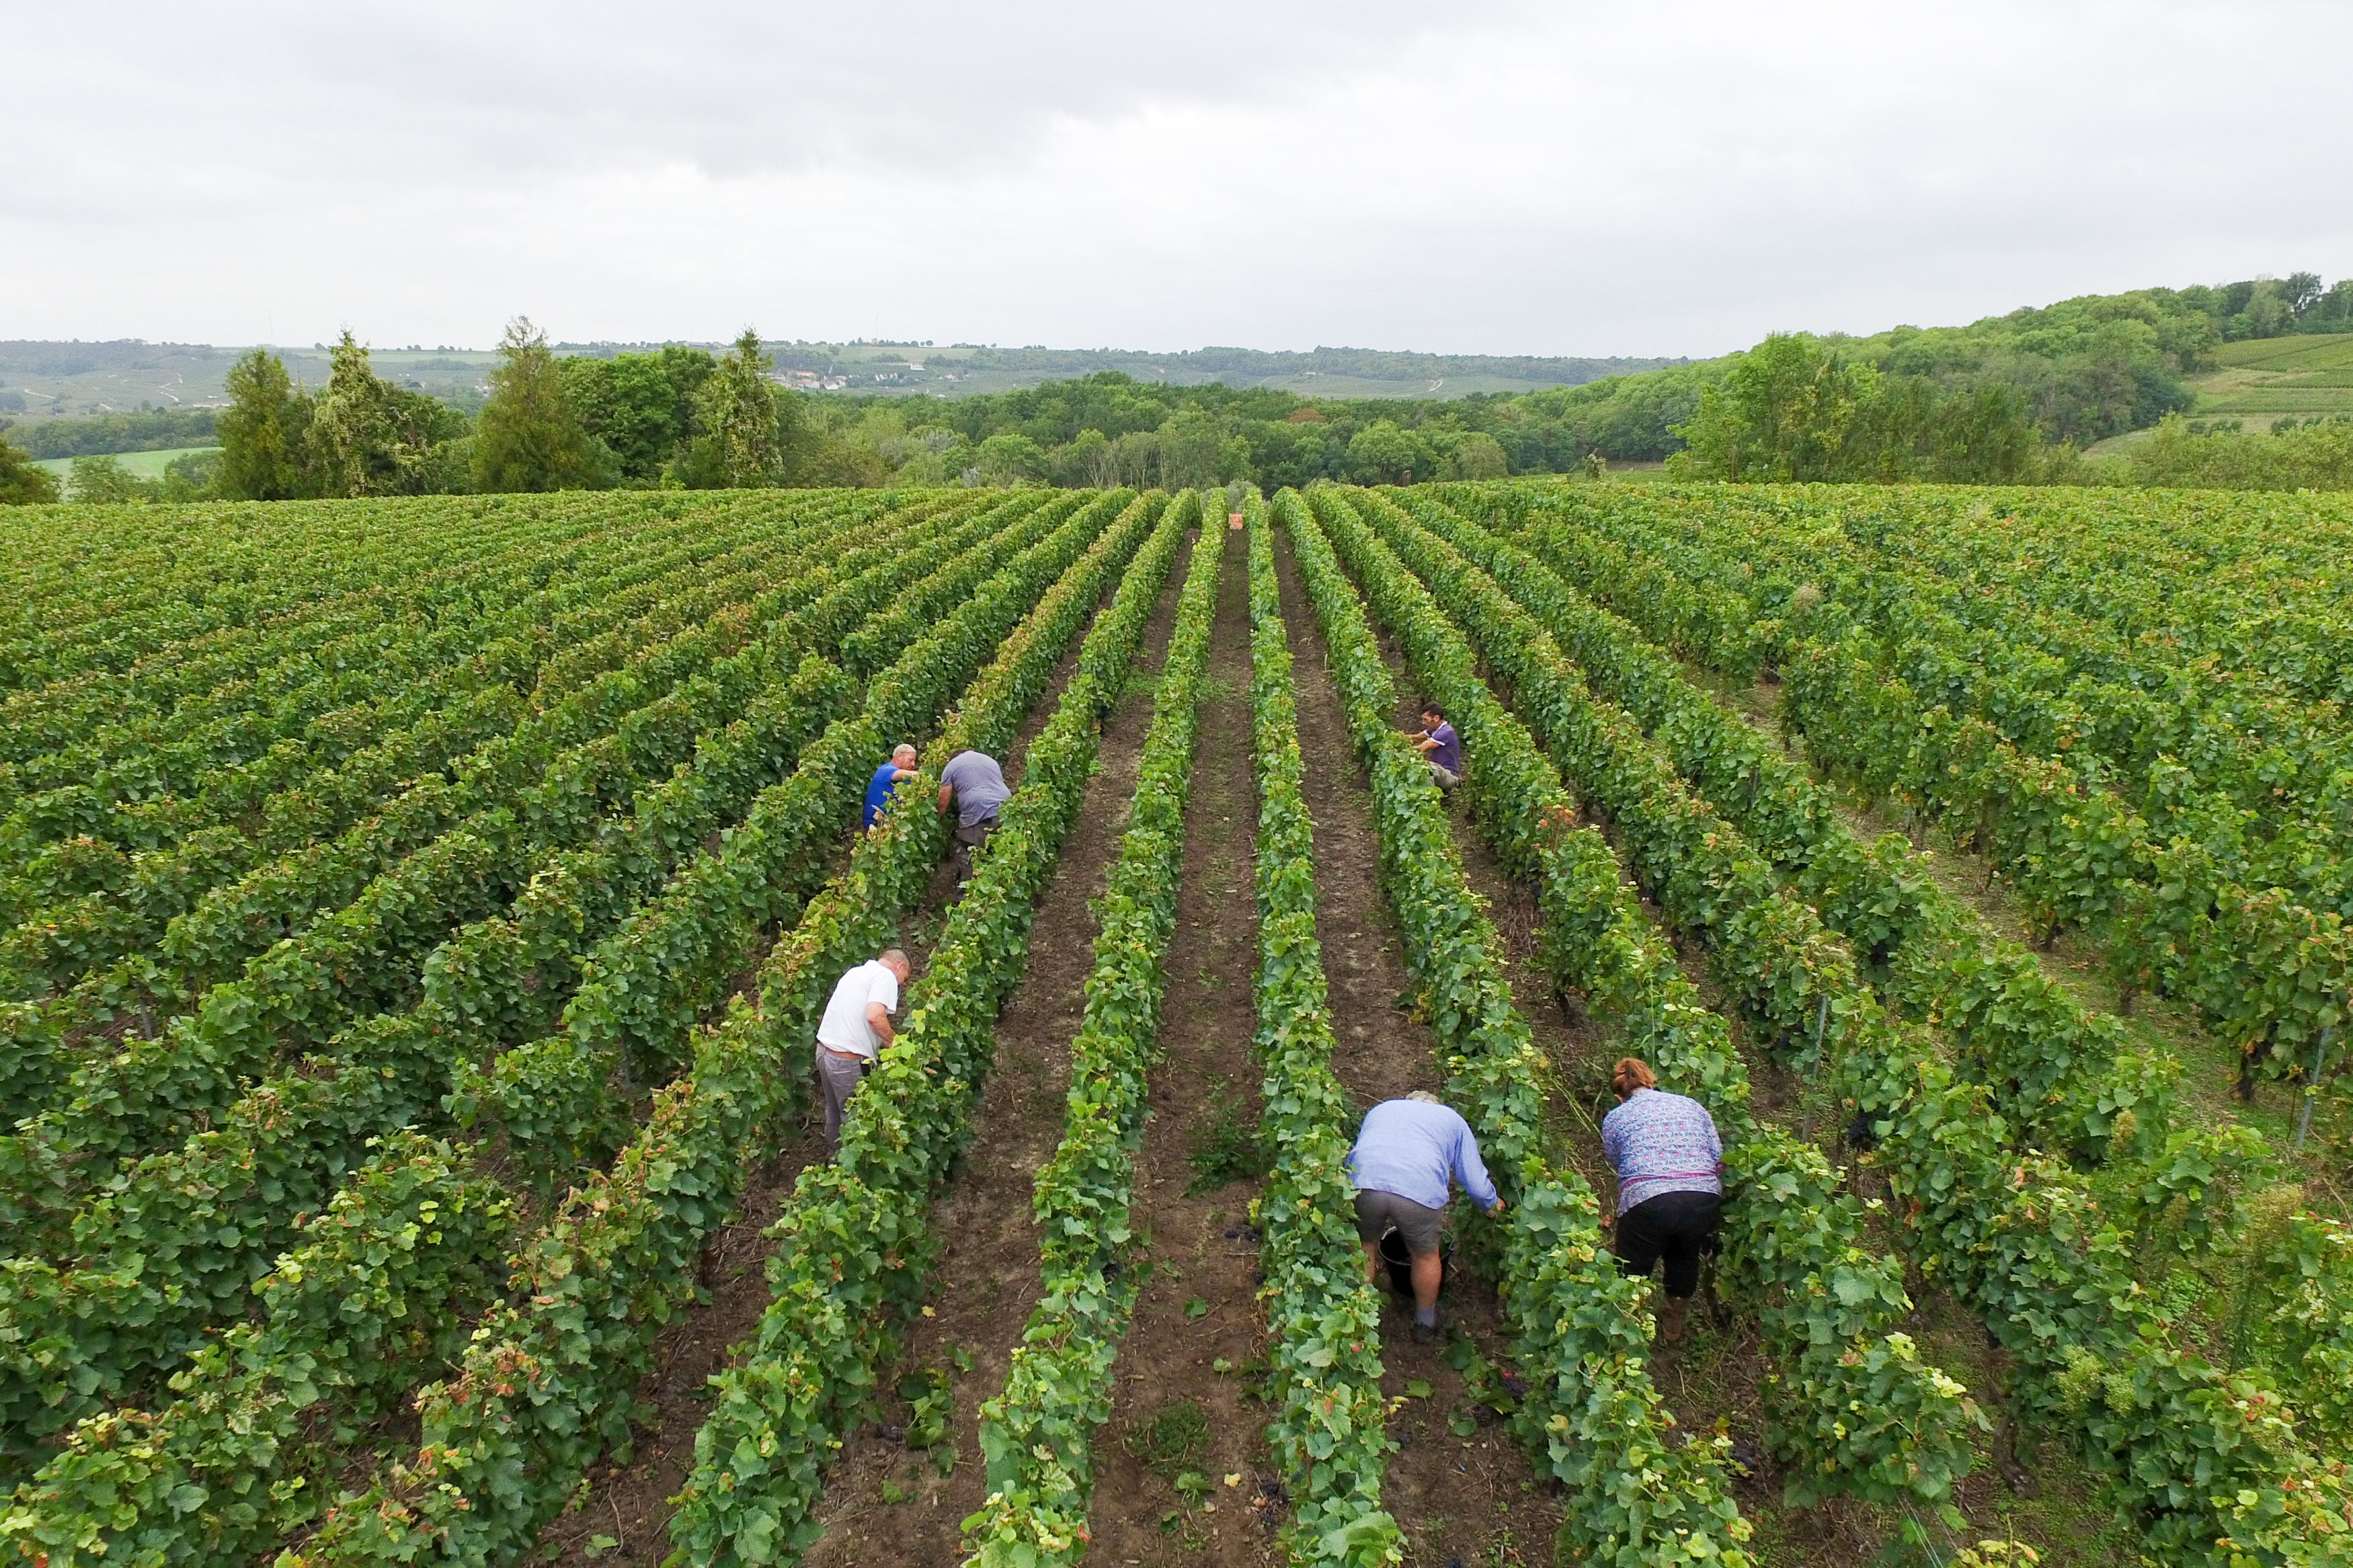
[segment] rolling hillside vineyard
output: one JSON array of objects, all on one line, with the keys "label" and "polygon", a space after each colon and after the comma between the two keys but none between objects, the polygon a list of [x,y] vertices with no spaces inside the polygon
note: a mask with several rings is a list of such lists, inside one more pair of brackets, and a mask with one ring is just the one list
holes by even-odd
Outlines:
[{"label": "rolling hillside vineyard", "polygon": [[[2353,508],[2322,494],[1630,481],[1546,477],[1387,488],[678,489],[12,510],[0,517],[0,1543],[24,1568],[831,1563],[1795,1564],[2353,1564],[2353,1102],[2344,1089],[2353,954]],[[1723,1139],[1724,1220],[1687,1337],[1661,1331],[1657,1287],[1620,1269],[1599,1122],[1621,1056],[1705,1106]],[[1357,1237],[1349,1152],[1366,1109],[1419,1089],[1465,1117],[1504,1203],[1454,1206],[1434,1341]],[[816,1029],[844,972],[896,946],[914,973],[830,1152],[819,1110]],[[998,759],[1012,793],[959,884],[941,771],[966,750]],[[1442,791],[1410,738],[1435,708],[1460,731],[1461,782]],[[870,828],[860,804],[899,743],[918,755]]]}]

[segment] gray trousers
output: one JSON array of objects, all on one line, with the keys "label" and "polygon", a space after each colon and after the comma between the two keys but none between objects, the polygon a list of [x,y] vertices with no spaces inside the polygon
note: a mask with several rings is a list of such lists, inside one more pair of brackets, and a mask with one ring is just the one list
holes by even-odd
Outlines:
[{"label": "gray trousers", "polygon": [[829,1152],[838,1152],[847,1104],[859,1087],[871,1065],[865,1058],[846,1058],[821,1046],[817,1048],[817,1065],[825,1114],[825,1131]]},{"label": "gray trousers", "polygon": [[1451,791],[1460,785],[1462,777],[1457,773],[1446,768],[1433,761],[1425,759],[1434,780],[1441,790]]}]

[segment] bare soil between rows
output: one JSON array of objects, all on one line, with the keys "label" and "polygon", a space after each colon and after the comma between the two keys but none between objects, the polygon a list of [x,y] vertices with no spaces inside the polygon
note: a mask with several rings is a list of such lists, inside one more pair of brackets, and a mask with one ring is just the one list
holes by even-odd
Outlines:
[{"label": "bare soil between rows", "polygon": [[[1247,1225],[1256,1179],[1246,1175],[1213,1186],[1198,1180],[1192,1154],[1213,1142],[1217,1129],[1254,1130],[1260,1114],[1259,1076],[1250,1059],[1257,921],[1253,879],[1256,805],[1250,716],[1247,556],[1240,535],[1230,535],[1224,552],[1188,799],[1183,878],[1166,969],[1166,988],[1131,1205],[1145,1268],[1130,1329],[1117,1353],[1110,1417],[1095,1439],[1091,1561],[1113,1564],[1208,1564],[1246,1568],[1275,1561],[1275,1534],[1287,1514],[1263,1436],[1268,1414],[1248,1369],[1263,1358],[1267,1329],[1258,1300],[1258,1234]],[[1180,1491],[1177,1480],[1198,1476],[1208,1490]]]},{"label": "bare soil between rows", "polygon": [[[1278,563],[1284,617],[1294,656],[1306,803],[1314,821],[1319,937],[1324,947],[1335,1042],[1335,1070],[1362,1108],[1419,1089],[1441,1088],[1435,1037],[1398,1005],[1409,984],[1395,919],[1383,900],[1369,788],[1356,762],[1321,635],[1290,559],[1287,538],[1278,536]],[[1411,1568],[1550,1563],[1563,1511],[1553,1487],[1540,1479],[1520,1443],[1478,1407],[1440,1344],[1419,1346],[1410,1342],[1411,1304],[1390,1299],[1382,1322],[1383,1389],[1398,1405],[1388,1433],[1400,1448],[1389,1459],[1382,1500],[1405,1533]],[[1504,1364],[1504,1331],[1493,1285],[1466,1268],[1453,1270],[1441,1294],[1441,1321],[1465,1333],[1490,1362]]]},{"label": "bare soil between rows", "polygon": [[[538,1549],[543,1559],[574,1567],[659,1563],[671,1551],[668,1531],[675,1498],[692,1465],[694,1436],[709,1414],[708,1383],[744,1350],[770,1300],[765,1268],[773,1247],[765,1233],[779,1215],[804,1165],[824,1157],[821,1112],[813,1102],[796,1124],[781,1130],[779,1152],[750,1175],[734,1220],[714,1232],[704,1248],[707,1300],[691,1308],[656,1342],[656,1371],[640,1384],[641,1419],[629,1459],[596,1466],[582,1500],[543,1529]],[[1133,686],[1105,724],[1101,765],[1034,927],[1029,973],[998,1022],[997,1065],[976,1113],[977,1137],[965,1171],[944,1200],[936,1219],[948,1243],[942,1280],[967,1274],[979,1242],[965,1242],[976,1215],[996,1216],[995,1195],[975,1197],[991,1129],[1030,1120],[1030,1107],[1050,1100],[1058,1125],[1068,1037],[1075,1026],[1091,931],[1084,902],[1099,890],[1116,830],[1106,815],[1124,815],[1128,789],[1149,710],[1149,691]],[[860,1485],[879,1495],[880,1473],[892,1458],[932,1463],[875,1437],[871,1426],[847,1444],[819,1516],[831,1525],[838,1510],[856,1520]],[[921,978],[939,931],[954,874],[944,862],[934,879],[927,904],[901,921],[901,938]],[[1003,762],[1008,783],[1017,785],[1029,746],[1049,721],[1078,664],[1075,640]],[[1174,618],[1174,574],[1137,658],[1155,668]],[[909,1552],[838,1561],[954,1562],[956,1555]],[[968,1418],[957,1438],[968,1478],[979,1474]],[[1028,1175],[1019,1176],[1018,1228],[1028,1232]],[[910,1357],[923,1354],[928,1319],[911,1338]],[[1025,1300],[997,1352],[1018,1337]],[[989,1258],[982,1266],[992,1279],[1012,1264]],[[1034,1245],[1030,1246],[1028,1276],[1036,1279]],[[825,1542],[808,1558],[821,1561]],[[947,1521],[952,1542],[957,1514]]]},{"label": "bare soil between rows", "polygon": [[[880,1415],[847,1440],[833,1465],[817,1516],[824,1533],[802,1561],[808,1564],[953,1564],[962,1560],[961,1522],[984,1501],[985,1473],[977,1436],[978,1406],[1003,1386],[1010,1358],[1039,1292],[1039,1257],[1032,1217],[1033,1178],[1059,1143],[1069,1071],[1069,1045],[1082,1019],[1097,927],[1089,903],[1103,891],[1127,816],[1152,707],[1152,681],[1165,658],[1182,575],[1181,552],[1138,658],[1136,676],[1104,727],[1097,767],[1032,927],[1026,972],[997,1021],[996,1056],[974,1114],[974,1137],[931,1217],[943,1248],[925,1313],[909,1328],[898,1363],[884,1373]],[[944,1375],[952,1404],[945,1440],[926,1452],[908,1447],[909,1403],[896,1394],[903,1381],[933,1370]]]}]

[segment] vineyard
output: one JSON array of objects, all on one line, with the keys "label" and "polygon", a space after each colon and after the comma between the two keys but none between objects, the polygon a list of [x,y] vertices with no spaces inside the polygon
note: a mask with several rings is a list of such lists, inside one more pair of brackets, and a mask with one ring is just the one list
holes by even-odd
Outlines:
[{"label": "vineyard", "polygon": [[[2308,496],[1535,480],[1350,489],[650,491],[14,511],[0,525],[0,1540],[26,1568],[1147,1564],[2353,1564],[2353,510]],[[1599,1128],[1610,1062],[1630,1053],[1710,1110],[1725,1144],[1723,1246],[1686,1342],[1654,1342],[1655,1288],[1616,1268]],[[1444,1334],[1427,1345],[1365,1267],[1346,1159],[1366,1107],[1421,1089],[1463,1113],[1506,1203],[1495,1218],[1455,1205]],[[914,961],[895,1030],[827,1157],[812,1047],[836,979],[893,943]],[[1012,795],[959,890],[937,775],[967,748],[1002,759]],[[1434,702],[1461,733],[1462,784],[1442,794],[1407,736]],[[898,742],[921,758],[870,830],[861,795]]]}]

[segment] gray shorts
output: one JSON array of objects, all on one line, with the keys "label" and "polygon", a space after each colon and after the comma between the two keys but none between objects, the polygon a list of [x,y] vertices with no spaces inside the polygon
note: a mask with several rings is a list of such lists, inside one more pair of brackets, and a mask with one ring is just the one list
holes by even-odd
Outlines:
[{"label": "gray shorts", "polygon": [[1423,1257],[1439,1251],[1445,1210],[1425,1206],[1398,1194],[1375,1189],[1358,1189],[1355,1201],[1357,1234],[1366,1245],[1376,1244],[1386,1231],[1393,1227],[1400,1233],[1410,1254]]}]

